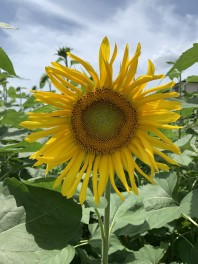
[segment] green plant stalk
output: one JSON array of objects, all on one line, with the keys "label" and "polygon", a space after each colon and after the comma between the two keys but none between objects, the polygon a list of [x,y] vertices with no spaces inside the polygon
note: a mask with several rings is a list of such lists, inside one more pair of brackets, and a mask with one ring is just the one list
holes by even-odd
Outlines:
[{"label": "green plant stalk", "polygon": [[108,181],[105,192],[105,197],[107,201],[107,207],[105,208],[104,217],[104,236],[102,240],[102,259],[101,264],[108,264],[108,252],[109,248],[110,232],[110,202],[111,190],[111,186],[110,181]]}]

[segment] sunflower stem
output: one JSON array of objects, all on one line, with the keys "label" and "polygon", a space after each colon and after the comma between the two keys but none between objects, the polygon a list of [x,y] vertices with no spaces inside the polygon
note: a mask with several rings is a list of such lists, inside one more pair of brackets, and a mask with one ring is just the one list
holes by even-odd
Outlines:
[{"label": "sunflower stem", "polygon": [[111,186],[110,181],[108,181],[105,192],[105,197],[107,201],[107,207],[105,208],[104,215],[104,236],[102,240],[102,264],[108,264],[108,253],[109,247],[110,231],[109,233],[110,227],[110,202]]}]

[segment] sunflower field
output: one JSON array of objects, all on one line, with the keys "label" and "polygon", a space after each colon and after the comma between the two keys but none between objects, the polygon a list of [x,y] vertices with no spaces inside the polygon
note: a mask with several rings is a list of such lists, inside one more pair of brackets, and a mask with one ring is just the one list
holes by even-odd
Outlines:
[{"label": "sunflower field", "polygon": [[[47,74],[41,75],[40,83],[33,86],[30,93],[29,88],[9,86],[9,78],[18,78],[13,65],[5,50],[0,48],[0,229],[0,264],[70,264],[93,264],[97,263],[126,264],[198,264],[198,147],[197,142],[198,128],[197,112],[198,92],[188,88],[191,83],[198,88],[198,76],[189,76],[183,81],[183,72],[198,62],[198,43],[193,44],[191,48],[183,52],[176,62],[169,62],[170,70],[165,74],[168,84],[162,84],[149,90],[144,86],[147,82],[163,78],[165,75],[154,75],[154,64],[149,61],[147,74],[136,79],[135,74],[140,53],[139,43],[132,59],[128,59],[128,46],[126,47],[119,75],[115,81],[112,78],[112,67],[117,51],[116,45],[110,60],[108,38],[103,39],[99,53],[100,77],[88,63],[74,55],[69,47],[59,49],[56,62],[46,68]],[[84,66],[89,75],[75,70],[79,63]],[[68,126],[68,119],[71,114],[71,121]],[[106,249],[107,259],[103,256]],[[69,133],[73,131],[74,137]],[[108,239],[104,236],[108,233]]]}]

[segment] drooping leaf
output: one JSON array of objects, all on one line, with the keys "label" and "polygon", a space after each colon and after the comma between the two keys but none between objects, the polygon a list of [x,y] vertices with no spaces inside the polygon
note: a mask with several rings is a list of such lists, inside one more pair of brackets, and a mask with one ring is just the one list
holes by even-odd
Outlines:
[{"label": "drooping leaf", "polygon": [[170,75],[176,68],[179,72],[183,72],[181,71],[185,70],[191,66],[195,63],[198,62],[198,43],[194,43],[192,48],[189,49],[182,53],[182,54],[170,70],[167,74],[168,75]]},{"label": "drooping leaf", "polygon": [[3,49],[0,46],[0,69],[2,69],[12,75],[16,76],[16,74],[13,66],[11,61]]},{"label": "drooping leaf", "polygon": [[12,152],[16,153],[25,152],[34,152],[40,149],[42,145],[41,143],[37,142],[27,142],[23,141],[15,144],[8,145],[3,148],[0,149],[0,152]]}]

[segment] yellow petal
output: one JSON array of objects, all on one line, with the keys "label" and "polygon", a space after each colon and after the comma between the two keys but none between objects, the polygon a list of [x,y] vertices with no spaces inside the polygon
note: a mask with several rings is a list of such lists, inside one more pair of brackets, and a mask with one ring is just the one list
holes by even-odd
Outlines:
[{"label": "yellow petal", "polygon": [[139,99],[144,97],[145,95],[158,91],[166,89],[170,89],[174,86],[175,82],[170,82],[159,86],[153,87],[155,88],[150,88],[146,90],[140,94],[139,94],[137,98]]},{"label": "yellow petal", "polygon": [[83,65],[84,67],[89,73],[93,79],[94,82],[96,87],[98,87],[99,83],[98,75],[97,74],[91,65],[78,57],[73,54],[69,53],[67,53],[69,57],[70,56],[73,59],[77,61]]},{"label": "yellow petal", "polygon": [[39,131],[37,132],[35,132],[27,136],[25,139],[27,142],[33,142],[43,137],[44,137],[54,134],[67,128],[64,124],[63,126],[59,126],[51,129]]},{"label": "yellow petal", "polygon": [[[80,151],[82,152],[76,153],[78,154],[71,158],[73,159],[71,160],[72,164],[68,172],[66,173],[64,181],[62,187],[62,194],[65,196],[67,196],[76,178],[79,171],[85,155],[84,151]],[[69,196],[68,198],[70,198]]]},{"label": "yellow petal", "polygon": [[99,59],[100,77],[100,87],[102,87],[106,84],[105,83],[109,81],[109,77],[108,76],[107,71],[109,71],[108,64],[108,62],[110,54],[110,47],[109,42],[107,37],[105,37],[102,42],[100,47],[99,54]]},{"label": "yellow petal", "polygon": [[138,190],[137,186],[135,182],[134,171],[135,167],[134,169],[134,163],[132,159],[133,159],[131,154],[128,148],[123,148],[123,157],[125,157],[126,163],[126,169],[128,173],[131,184],[132,189],[135,194],[138,194]]},{"label": "yellow petal", "polygon": [[177,121],[180,117],[180,114],[173,112],[164,110],[160,110],[158,111],[154,111],[146,112],[142,113],[143,117],[141,117],[141,123],[144,124],[145,124],[146,120],[148,122],[152,121],[155,122],[164,123],[168,123]]},{"label": "yellow petal", "polygon": [[75,180],[72,187],[71,188],[67,195],[68,198],[73,196],[76,190],[76,189],[82,178],[84,173],[86,170],[89,164],[89,155],[87,155],[85,159],[84,163]]},{"label": "yellow petal", "polygon": [[51,67],[46,67],[46,72],[52,83],[59,91],[65,95],[71,96],[73,97],[77,96],[74,93],[68,90],[67,86],[66,86],[61,82],[58,81],[57,78],[56,79],[54,75]]},{"label": "yellow petal", "polygon": [[154,148],[154,153],[155,153],[160,156],[169,163],[172,164],[178,165],[178,163],[166,155],[160,151],[158,149]]},{"label": "yellow petal", "polygon": [[99,172],[100,178],[99,176],[98,190],[98,194],[100,198],[101,196],[102,195],[104,191],[109,178],[108,167],[108,156],[106,155],[102,155],[100,161],[99,168]]},{"label": "yellow petal", "polygon": [[127,71],[125,80],[123,85],[123,89],[128,88],[128,87],[132,81],[133,81],[137,70],[138,62],[139,57],[141,53],[141,46],[139,42],[135,53],[133,57],[130,61],[128,65],[128,71]]},{"label": "yellow petal", "polygon": [[[54,73],[53,75],[59,82],[59,86],[60,84],[65,86],[66,87],[67,87],[67,94],[68,92],[69,91],[70,96],[72,94],[74,94],[72,93],[74,92],[76,93],[80,96],[82,96],[82,91],[78,88],[80,87],[76,87],[69,82],[63,77],[59,75]],[[73,92],[72,92],[71,93],[68,89],[69,87]]]},{"label": "yellow petal", "polygon": [[88,154],[89,158],[89,159],[88,163],[89,162],[85,177],[83,181],[80,193],[79,200],[82,205],[86,199],[87,189],[88,184],[92,168],[93,164],[93,159],[94,161],[95,154],[90,154],[92,153]]},{"label": "yellow petal", "polygon": [[124,198],[121,192],[117,189],[114,178],[115,174],[113,164],[112,158],[109,154],[109,175],[111,183],[112,186],[114,190],[118,195],[123,202],[124,200]]},{"label": "yellow petal", "polygon": [[114,153],[113,152],[112,157],[113,163],[115,171],[119,179],[120,179],[124,186],[127,191],[128,192],[129,192],[129,188],[126,178],[123,167],[121,160],[121,156],[119,151],[118,151]]},{"label": "yellow petal", "polygon": [[57,68],[50,68],[51,72],[58,75],[63,76],[76,83],[82,86],[86,91],[90,91],[94,85],[93,84],[91,80],[85,75],[81,73],[76,70],[71,69],[63,66],[62,65],[55,62],[51,64],[55,67]]},{"label": "yellow petal", "polygon": [[150,60],[148,60],[148,66],[147,75],[154,75],[155,71],[155,67],[152,61]]},{"label": "yellow petal", "polygon": [[141,105],[143,105],[147,103],[153,102],[167,98],[173,98],[178,96],[180,95],[176,92],[166,92],[168,93],[151,94],[145,97],[140,100],[136,99],[135,103],[136,107],[141,107]]},{"label": "yellow petal", "polygon": [[35,121],[24,121],[20,123],[20,126],[30,129],[44,128],[57,127],[55,126],[65,125],[66,123],[66,118],[59,117],[61,118],[50,118],[52,119],[48,118],[47,120]]},{"label": "yellow petal", "polygon": [[162,169],[164,171],[169,171],[170,168],[165,164],[158,162],[156,162],[157,165],[159,169]]},{"label": "yellow petal", "polygon": [[[76,158],[76,154],[68,163],[64,169],[55,181],[54,184],[53,188],[54,187],[55,188],[60,185],[62,181],[65,177],[69,171],[70,169],[73,165],[75,161]],[[64,188],[62,188],[62,192],[64,196],[65,193]]]},{"label": "yellow petal", "polygon": [[145,85],[143,84],[146,84],[151,81],[159,79],[164,78],[164,75],[160,74],[161,75],[144,75],[135,80],[131,85],[130,84],[128,88],[129,92],[129,98],[134,98],[138,96],[142,91]]}]

